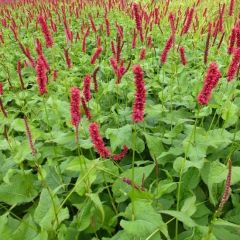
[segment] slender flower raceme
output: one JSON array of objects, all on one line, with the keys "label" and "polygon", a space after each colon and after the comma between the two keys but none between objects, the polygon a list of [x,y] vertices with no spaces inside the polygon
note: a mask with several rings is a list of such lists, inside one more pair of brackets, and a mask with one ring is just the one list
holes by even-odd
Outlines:
[{"label": "slender flower raceme", "polygon": [[135,96],[135,100],[133,105],[133,109],[132,118],[134,122],[139,123],[137,122],[142,122],[144,119],[144,113],[146,98],[146,92],[144,80],[144,74],[142,69],[140,65],[134,65],[133,68],[133,70],[135,82],[136,91]]},{"label": "slender flower raceme", "polygon": [[228,53],[228,54],[232,54],[233,52],[236,39],[237,28],[236,30],[235,26],[232,30],[229,42]]},{"label": "slender flower raceme", "polygon": [[83,94],[87,102],[91,99],[91,93],[90,89],[91,79],[91,74],[90,76],[89,74],[85,76],[83,82]]},{"label": "slender flower raceme", "polygon": [[77,129],[81,119],[80,110],[80,92],[79,88],[75,87],[72,87],[71,90],[70,95],[71,93],[70,100],[70,105],[71,117],[71,121],[72,125],[74,125]]},{"label": "slender flower raceme", "polygon": [[89,126],[89,131],[92,142],[94,146],[94,147],[100,156],[104,158],[109,158],[111,157],[111,153],[109,149],[108,150],[104,143],[104,142],[100,134],[99,125],[96,123],[91,123]]},{"label": "slender flower raceme", "polygon": [[228,81],[232,81],[234,78],[237,72],[239,67],[240,67],[240,48],[239,48],[235,50],[233,54],[232,60],[228,68],[227,77]]},{"label": "slender flower raceme", "polygon": [[192,22],[194,11],[194,7],[192,7],[188,13],[187,16],[185,23],[182,30],[181,35],[186,34],[188,32]]},{"label": "slender flower raceme", "polygon": [[205,75],[204,85],[201,91],[198,96],[198,103],[201,105],[207,105],[209,102],[213,90],[216,86],[218,82],[222,75],[218,68],[217,64],[214,62],[209,65],[209,67],[206,76]]},{"label": "slender flower raceme", "polygon": [[48,79],[47,78],[47,71],[45,67],[45,65],[41,57],[42,56],[40,56],[37,61],[36,68],[37,81],[40,94],[42,95],[46,93],[47,93],[47,89],[46,87]]},{"label": "slender flower raceme", "polygon": [[229,16],[232,16],[234,11],[235,0],[230,0],[229,12]]},{"label": "slender flower raceme", "polygon": [[35,156],[37,152],[33,142],[32,135],[28,122],[28,120],[26,116],[24,116],[24,123],[26,131],[26,135],[28,139],[29,144],[31,149],[32,155]]},{"label": "slender flower raceme", "polygon": [[174,41],[174,37],[172,34],[167,41],[165,45],[164,49],[161,54],[160,59],[162,64],[166,63],[167,57],[169,52],[173,45]]},{"label": "slender flower raceme", "polygon": [[17,64],[17,72],[19,76],[20,83],[22,91],[24,88],[25,90],[25,88],[22,76],[22,66],[21,61],[18,61]]},{"label": "slender flower raceme", "polygon": [[91,113],[88,107],[87,106],[85,98],[81,97],[81,102],[85,113],[87,118],[88,118],[89,122],[90,121],[92,117],[91,114]]},{"label": "slender flower raceme", "polygon": [[136,26],[136,28],[138,31],[139,32],[141,41],[143,42],[143,38],[142,27],[142,20],[140,15],[139,6],[137,3],[134,3],[133,6],[133,10]]},{"label": "slender flower raceme", "polygon": [[100,47],[98,47],[95,52],[91,58],[91,64],[95,64],[96,61],[99,57],[102,52],[102,48]]},{"label": "slender flower raceme", "polygon": [[146,55],[146,49],[144,48],[142,48],[140,52],[139,58],[140,60],[144,60]]},{"label": "slender flower raceme", "polygon": [[64,49],[64,54],[66,63],[69,69],[72,67],[72,63],[69,53],[68,49]]},{"label": "slender flower raceme", "polygon": [[92,75],[94,87],[95,92],[98,92],[98,87],[97,74],[100,69],[99,65],[97,68],[95,68]]},{"label": "slender flower raceme", "polygon": [[0,95],[3,95],[3,85],[4,84],[0,83]]},{"label": "slender flower raceme", "polygon": [[221,212],[224,206],[228,200],[230,196],[231,190],[231,186],[232,170],[232,162],[230,159],[228,162],[228,173],[225,185],[225,187],[223,195],[219,205],[218,211]]},{"label": "slender flower raceme", "polygon": [[181,46],[179,49],[179,51],[181,62],[183,65],[186,65],[187,61],[186,62],[185,51],[184,47]]},{"label": "slender flower raceme", "polygon": [[128,147],[125,145],[124,144],[122,152],[118,154],[115,154],[113,157],[114,160],[117,161],[121,160],[123,158],[127,155],[128,151]]},{"label": "slender flower raceme", "polygon": [[211,31],[212,27],[211,23],[209,23],[208,30],[208,34],[205,47],[204,58],[204,63],[207,64],[208,58],[209,47],[211,35]]},{"label": "slender flower raceme", "polygon": [[38,23],[40,24],[42,32],[45,38],[46,46],[48,48],[53,46],[53,39],[51,33],[49,29],[45,18],[41,15],[39,16],[38,17]]}]

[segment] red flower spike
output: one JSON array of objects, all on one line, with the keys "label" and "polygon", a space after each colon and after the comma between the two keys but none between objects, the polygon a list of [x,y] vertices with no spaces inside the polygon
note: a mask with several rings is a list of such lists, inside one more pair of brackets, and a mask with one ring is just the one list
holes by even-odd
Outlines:
[{"label": "red flower spike", "polygon": [[48,80],[47,78],[45,65],[41,57],[42,56],[40,56],[37,61],[36,68],[37,81],[40,94],[42,95],[48,92],[47,91],[46,85]]},{"label": "red flower spike", "polygon": [[88,107],[87,106],[85,99],[82,97],[81,98],[81,102],[85,113],[87,118],[88,118],[89,122],[90,121],[92,117],[91,114],[91,113]]},{"label": "red flower spike", "polygon": [[216,86],[218,82],[222,75],[218,68],[217,64],[214,62],[209,65],[209,67],[206,76],[205,75],[204,85],[201,91],[198,96],[198,103],[201,105],[207,105],[209,102],[213,90]]},{"label": "red flower spike", "polygon": [[71,121],[72,125],[73,125],[77,128],[79,124],[81,119],[80,110],[80,91],[77,87],[73,87],[71,88],[70,105],[71,117]]},{"label": "red flower spike", "polygon": [[99,127],[100,126],[96,123],[91,123],[89,126],[89,131],[92,142],[94,146],[94,147],[100,156],[104,158],[109,158],[111,157],[111,153],[106,147],[102,138],[100,134]]},{"label": "red flower spike", "polygon": [[160,59],[162,64],[166,63],[167,57],[169,52],[173,45],[174,41],[174,37],[172,34],[167,41],[164,48],[163,52],[161,54]]},{"label": "red flower spike", "polygon": [[84,78],[83,83],[83,94],[87,102],[91,99],[91,94],[90,87],[91,81],[91,77],[90,75],[86,75]]},{"label": "red flower spike", "polygon": [[181,47],[180,46],[179,51],[181,62],[183,65],[186,65],[187,61],[186,62],[185,51],[184,47]]},{"label": "red flower spike", "polygon": [[52,47],[53,45],[53,40],[49,29],[47,24],[46,19],[45,20],[41,14],[39,17],[38,15],[38,23],[40,24],[42,32],[45,38],[46,46],[48,48]]},{"label": "red flower spike", "polygon": [[146,55],[146,49],[144,48],[142,48],[140,52],[139,60],[140,58],[140,60],[144,60]]},{"label": "red flower spike", "polygon": [[233,54],[232,60],[230,64],[228,69],[227,76],[228,81],[232,81],[234,78],[237,72],[239,67],[240,67],[240,48],[239,48],[235,50]]},{"label": "red flower spike", "polygon": [[117,161],[121,160],[123,158],[127,155],[128,151],[128,147],[125,145],[124,144],[122,152],[118,154],[115,154],[113,157],[114,160]]},{"label": "red flower spike", "polygon": [[91,64],[95,64],[96,61],[99,57],[102,52],[102,48],[100,47],[98,48],[97,48],[95,52],[91,58]]},{"label": "red flower spike", "polygon": [[146,92],[144,80],[144,74],[142,69],[140,65],[134,65],[133,68],[133,70],[135,82],[136,91],[135,96],[135,100],[133,105],[133,109],[132,118],[135,123],[142,122],[144,119],[144,111],[146,99]]}]

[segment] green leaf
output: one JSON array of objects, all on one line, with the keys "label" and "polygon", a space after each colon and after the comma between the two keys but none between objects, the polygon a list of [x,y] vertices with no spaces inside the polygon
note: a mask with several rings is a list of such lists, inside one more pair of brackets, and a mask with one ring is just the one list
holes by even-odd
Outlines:
[{"label": "green leaf", "polygon": [[132,128],[130,125],[126,125],[122,127],[117,129],[112,129],[108,128],[106,131],[106,136],[109,140],[110,138],[111,148],[113,152],[119,147],[121,149],[123,145],[126,145],[131,148],[132,146]]},{"label": "green leaf", "polygon": [[165,150],[163,146],[162,142],[160,138],[156,136],[152,136],[146,133],[144,135],[146,139],[147,145],[151,155],[152,159],[155,159],[160,156],[161,153],[165,151]]},{"label": "green leaf", "polygon": [[90,193],[92,194],[86,194],[91,200],[95,206],[100,212],[102,216],[102,222],[104,222],[105,216],[105,215],[102,202],[101,201],[98,194]]},{"label": "green leaf", "polygon": [[188,215],[190,218],[196,211],[196,196],[191,196],[193,197],[190,197],[184,200],[184,203],[181,209],[181,212]]},{"label": "green leaf", "polygon": [[213,203],[216,207],[217,201],[217,197],[213,192],[213,187],[214,185],[222,182],[226,179],[228,171],[226,166],[222,164],[217,161],[212,161],[214,162],[206,162],[204,166],[201,171],[201,176],[205,184],[207,184],[209,192],[209,196],[211,203]]},{"label": "green leaf", "polygon": [[4,183],[3,182],[0,186],[0,200],[10,205],[25,203],[32,201],[38,194],[39,187],[39,183],[37,181],[37,177],[35,176],[30,172],[16,172],[12,174],[8,180],[10,182]]},{"label": "green leaf", "polygon": [[38,205],[34,213],[34,218],[36,222],[40,225],[43,230],[47,230],[48,231],[56,229],[57,225],[57,223],[61,223],[61,222],[69,217],[68,210],[67,208],[63,208],[59,210],[60,204],[59,200],[55,194],[55,196],[51,196],[49,192],[45,189],[43,189],[41,193]]},{"label": "green leaf", "polygon": [[198,225],[194,222],[194,220],[189,217],[186,213],[180,212],[173,210],[161,210],[160,213],[169,215],[177,219],[183,223],[187,226],[190,227],[194,227]]}]

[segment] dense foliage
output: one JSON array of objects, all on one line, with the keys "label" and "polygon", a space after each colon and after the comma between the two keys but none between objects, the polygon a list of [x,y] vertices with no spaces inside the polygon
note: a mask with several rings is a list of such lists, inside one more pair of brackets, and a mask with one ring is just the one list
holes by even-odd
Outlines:
[{"label": "dense foliage", "polygon": [[185,1],[169,0],[165,1],[89,0],[43,0],[20,0],[0,5],[0,203],[0,240],[68,240],[79,239],[128,240],[187,240],[239,240],[240,230],[240,161],[240,87],[239,80],[240,58],[240,2],[236,0],[220,1],[197,0]]}]

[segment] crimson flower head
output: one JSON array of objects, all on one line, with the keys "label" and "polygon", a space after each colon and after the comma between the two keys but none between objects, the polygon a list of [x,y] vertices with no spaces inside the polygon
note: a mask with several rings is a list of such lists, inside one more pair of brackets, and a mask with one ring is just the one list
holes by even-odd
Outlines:
[{"label": "crimson flower head", "polygon": [[142,26],[142,21],[140,13],[139,6],[137,3],[133,3],[133,12],[135,20],[136,28],[140,34],[141,41],[143,42]]},{"label": "crimson flower head", "polygon": [[133,109],[132,118],[135,123],[142,122],[144,119],[144,112],[146,97],[146,92],[144,80],[144,74],[142,69],[140,65],[134,65],[133,68],[134,77],[135,81],[135,85],[136,89],[134,105],[133,104]]},{"label": "crimson flower head", "polygon": [[240,47],[234,51],[231,63],[230,63],[227,74],[228,81],[232,81],[234,78],[237,72],[239,67],[240,67]]},{"label": "crimson flower head", "polygon": [[188,11],[187,17],[182,30],[181,35],[186,34],[188,32],[191,25],[194,13],[194,7],[193,7],[189,10],[191,11]]},{"label": "crimson flower head", "polygon": [[234,27],[232,30],[229,43],[228,52],[230,54],[232,54],[234,49],[235,41],[236,41],[237,29]]},{"label": "crimson flower head", "polygon": [[0,95],[3,95],[3,85],[4,84],[0,83]]},{"label": "crimson flower head", "polygon": [[43,53],[42,45],[40,40],[38,39],[36,39],[35,45],[37,54],[40,55],[44,54]]},{"label": "crimson flower head", "polygon": [[174,35],[171,35],[167,41],[164,48],[163,52],[161,54],[160,59],[162,64],[166,63],[167,57],[169,52],[173,45],[174,41]]},{"label": "crimson flower head", "polygon": [[185,51],[184,47],[181,46],[179,49],[180,57],[181,61],[183,65],[186,65],[187,61],[186,62]]},{"label": "crimson flower head", "polygon": [[89,131],[92,142],[94,146],[94,147],[100,156],[104,158],[109,158],[111,156],[111,152],[110,151],[105,145],[103,139],[100,134],[99,125],[96,123],[91,123],[89,126]]},{"label": "crimson flower head", "polygon": [[78,127],[79,124],[81,119],[80,110],[80,90],[76,87],[72,87],[71,90],[70,102],[71,108],[70,106],[71,114],[71,123],[76,127]]},{"label": "crimson flower head", "polygon": [[87,102],[91,99],[91,94],[90,87],[91,81],[91,77],[89,74],[84,77],[83,89],[83,93],[85,98]]},{"label": "crimson flower head", "polygon": [[45,38],[46,46],[48,48],[53,46],[53,39],[51,33],[49,29],[45,18],[41,15],[39,16],[38,17],[38,23],[40,24],[42,32]]},{"label": "crimson flower head", "polygon": [[98,47],[95,52],[91,58],[91,64],[95,64],[96,61],[99,57],[102,52],[102,48],[100,47]]},{"label": "crimson flower head", "polygon": [[139,60],[140,58],[140,60],[144,60],[146,55],[146,49],[144,48],[142,48],[140,52]]},{"label": "crimson flower head", "polygon": [[126,156],[128,152],[128,147],[125,145],[124,145],[121,153],[117,154],[114,155],[113,158],[115,161],[119,161],[120,160]]},{"label": "crimson flower head", "polygon": [[209,65],[209,67],[206,76],[205,75],[204,85],[201,91],[198,96],[198,103],[201,105],[207,105],[209,102],[213,90],[216,86],[218,82],[222,75],[218,68],[217,64],[214,62]]},{"label": "crimson flower head", "polygon": [[47,74],[46,74],[47,72],[44,61],[43,60],[41,56],[40,56],[37,61],[36,68],[37,81],[40,94],[42,95],[46,93],[47,93],[47,89],[46,87],[48,79],[47,78]]}]

